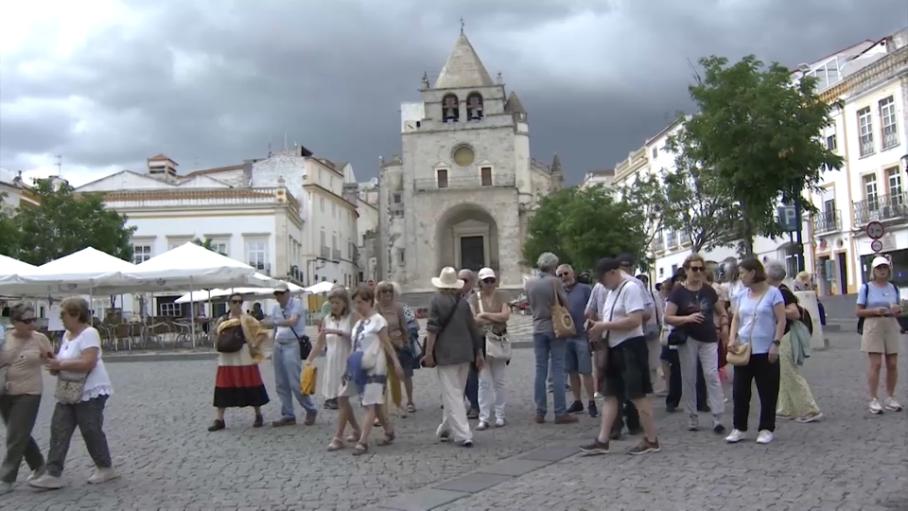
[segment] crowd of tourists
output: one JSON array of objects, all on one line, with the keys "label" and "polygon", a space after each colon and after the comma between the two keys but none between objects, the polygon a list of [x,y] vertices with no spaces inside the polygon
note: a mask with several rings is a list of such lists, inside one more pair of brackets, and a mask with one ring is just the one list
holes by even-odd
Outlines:
[{"label": "crowd of tourists", "polygon": [[[734,444],[747,438],[752,386],[756,386],[760,404],[756,443],[771,444],[779,417],[809,424],[824,417],[799,369],[810,354],[813,320],[787,285],[784,265],[750,258],[712,268],[700,254],[689,255],[675,275],[651,288],[645,275],[634,276],[633,256],[600,259],[589,283],[551,253],[543,253],[537,260],[538,273],[525,286],[533,323],[535,423],[546,423],[551,392],[554,424],[574,424],[583,411],[601,420],[597,436],[581,450],[588,455],[606,453],[625,434],[641,437],[629,454],[654,453],[661,449],[651,395],[664,395],[666,411],[686,413],[688,431],[700,430],[702,413],[708,413],[712,431]],[[349,290],[337,285],[329,294],[314,344],[305,334],[306,308],[283,284],[275,289],[271,314],[244,313],[244,296],[229,296],[228,311],[211,330],[218,356],[213,395],[215,417],[208,432],[226,429],[225,409],[253,407],[253,427],[265,426],[262,409],[270,400],[258,366],[268,358],[264,347],[269,340],[280,414],[271,427],[296,425],[295,403],[303,408],[305,426],[315,425],[319,409],[312,387],[320,387],[324,407],[338,410],[336,426],[326,448],[331,452],[349,448],[354,456],[368,453],[373,429],[382,429],[375,446],[391,445],[396,439],[393,418],[417,412],[413,375],[420,368],[435,370],[441,389],[441,419],[435,433],[438,440],[472,448],[474,431],[507,426],[508,371],[512,350],[509,332],[510,306],[493,269],[462,270],[446,267],[430,282],[436,290],[429,305],[425,339],[412,310],[401,302],[397,283],[386,281]],[[41,489],[61,488],[64,463],[74,430],[78,427],[95,467],[87,482],[97,484],[117,478],[104,432],[103,411],[114,390],[102,359],[100,338],[84,298],[68,298],[60,304],[66,333],[56,354],[47,338],[35,330],[35,309],[22,303],[11,308],[12,329],[4,334],[0,355],[0,414],[6,427],[6,450],[0,470],[0,494],[11,491],[23,460],[29,466],[28,485]],[[879,256],[873,260],[871,279],[861,287],[857,300],[861,348],[868,356],[869,411],[873,414],[903,410],[895,398],[900,331],[896,317],[902,314],[898,287],[891,283],[890,261]],[[42,367],[56,377],[55,400],[46,459],[32,435],[42,395]],[[729,383],[732,397],[731,431],[726,431],[725,412]],[[879,395],[881,372],[885,372],[885,398]],[[794,290],[807,285],[799,275]]]}]

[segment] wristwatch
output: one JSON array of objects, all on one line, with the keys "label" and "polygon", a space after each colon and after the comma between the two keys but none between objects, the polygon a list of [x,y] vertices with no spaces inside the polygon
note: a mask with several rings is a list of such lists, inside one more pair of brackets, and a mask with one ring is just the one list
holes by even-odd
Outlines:
[{"label": "wristwatch", "polygon": [[772,343],[774,345],[779,346],[781,342],[780,340],[773,340]]}]

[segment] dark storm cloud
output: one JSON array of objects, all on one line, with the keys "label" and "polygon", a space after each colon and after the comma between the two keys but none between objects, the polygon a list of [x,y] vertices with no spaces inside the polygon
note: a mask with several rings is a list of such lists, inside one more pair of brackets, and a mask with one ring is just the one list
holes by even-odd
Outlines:
[{"label": "dark storm cloud", "polygon": [[510,90],[517,90],[530,113],[533,156],[546,161],[557,151],[575,183],[586,170],[612,166],[671,120],[678,111],[691,109],[686,90],[697,58],[714,53],[734,58],[750,53],[791,66],[816,59],[864,39],[881,37],[907,24],[905,1],[815,0],[811,1],[595,2],[568,1],[428,2],[412,0],[392,2],[131,2],[122,22],[107,23],[64,58],[49,56],[39,37],[0,60],[0,167],[22,169],[34,154],[62,154],[69,165],[88,168],[141,166],[147,156],[164,151],[188,169],[225,164],[265,155],[269,145],[298,142],[326,157],[352,161],[360,179],[374,176],[378,157],[399,152],[399,102],[416,100],[423,71],[435,78],[458,34],[460,16],[466,18],[466,31],[491,74],[501,71]]}]

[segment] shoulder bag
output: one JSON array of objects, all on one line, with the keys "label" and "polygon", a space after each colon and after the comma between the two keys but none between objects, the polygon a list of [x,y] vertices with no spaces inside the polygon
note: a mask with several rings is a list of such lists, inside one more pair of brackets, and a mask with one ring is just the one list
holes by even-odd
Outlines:
[{"label": "shoulder bag", "polygon": [[216,351],[223,353],[234,353],[240,351],[245,342],[245,338],[241,325],[237,325],[237,326],[225,328],[220,332],[218,333],[215,347]]},{"label": "shoulder bag", "polygon": [[566,338],[576,336],[576,328],[573,319],[568,310],[562,302],[557,287],[557,283],[553,278],[553,291],[555,295],[555,301],[551,308],[551,316],[553,324],[554,333],[556,338]]},{"label": "shoulder bag", "polygon": [[59,371],[57,378],[57,382],[55,392],[55,399],[62,404],[75,404],[81,402],[84,389],[88,375],[88,373],[79,373],[64,371]]},{"label": "shoulder bag", "polygon": [[[458,295],[455,299],[455,303],[451,311],[440,325],[440,327],[436,335],[436,340],[440,337],[450,322],[459,307],[461,297]],[[425,354],[425,349],[426,343],[425,340],[423,344],[420,349],[422,355],[420,361],[420,365],[422,365],[422,358]]]},{"label": "shoulder bag", "polygon": [[733,347],[729,348],[726,354],[726,361],[735,366],[745,366],[749,364],[752,351],[752,334],[756,323],[759,307],[766,296],[771,292],[771,288],[768,288],[755,306],[753,317],[750,329],[748,342],[746,344],[738,343]]},{"label": "shoulder bag", "polygon": [[[309,337],[305,334],[301,336],[296,332],[294,326],[289,326],[290,329],[299,343],[301,360],[306,360],[311,352],[312,346],[311,342]],[[287,317],[285,310],[281,308],[282,316],[286,321]]]},{"label": "shoulder bag", "polygon": [[[512,352],[510,339],[507,331],[500,335],[493,333],[490,327],[485,330],[485,341],[486,357],[505,360],[510,360]],[[481,294],[477,294],[477,300],[480,313],[484,312],[483,300]]]},{"label": "shoulder bag", "polygon": [[[25,346],[31,342],[31,337],[15,350],[11,350],[10,355],[10,362],[0,367],[0,396],[5,395],[8,389],[7,386],[7,375],[9,366],[13,364],[18,357],[19,357]],[[1,350],[5,344],[5,340],[4,343],[0,344],[0,348]]]}]

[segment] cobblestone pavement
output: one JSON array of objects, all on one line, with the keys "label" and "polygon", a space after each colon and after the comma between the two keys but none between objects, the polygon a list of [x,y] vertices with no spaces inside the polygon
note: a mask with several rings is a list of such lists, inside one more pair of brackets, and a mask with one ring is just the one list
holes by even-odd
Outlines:
[{"label": "cobblestone pavement", "polygon": [[[333,432],[335,411],[323,410],[315,426],[252,429],[252,410],[229,410],[226,431],[207,433],[212,416],[211,399],[215,361],[108,363],[116,394],[107,405],[106,428],[115,464],[124,477],[96,488],[85,483],[92,467],[79,434],[74,436],[64,476],[70,486],[55,492],[34,492],[24,484],[25,466],[13,493],[0,497],[1,509],[326,509],[377,508],[395,497],[406,496],[542,446],[572,446],[591,437],[598,421],[584,416],[578,425],[532,424],[532,350],[520,349],[511,364],[508,427],[475,433],[473,450],[434,442],[434,430],[440,417],[438,384],[431,370],[417,371],[417,414],[394,420],[399,440],[391,447],[372,446],[370,454],[354,459],[348,450],[330,454],[324,450]],[[832,349],[814,355],[805,369],[828,419],[816,425],[780,424],[776,443],[764,448],[751,443],[728,447],[710,432],[687,433],[681,415],[668,416],[657,406],[664,452],[636,459],[619,453],[597,458],[568,458],[449,504],[445,509],[706,509],[734,506],[740,509],[908,509],[907,412],[871,417],[866,414],[863,386],[864,365],[852,336],[835,334]],[[53,400],[46,394],[34,435],[46,453]],[[272,401],[265,409],[266,421],[279,417],[270,364],[261,366]],[[528,332],[526,318],[517,317],[511,330],[521,338]],[[628,447],[631,442],[619,442],[614,448]]]}]

